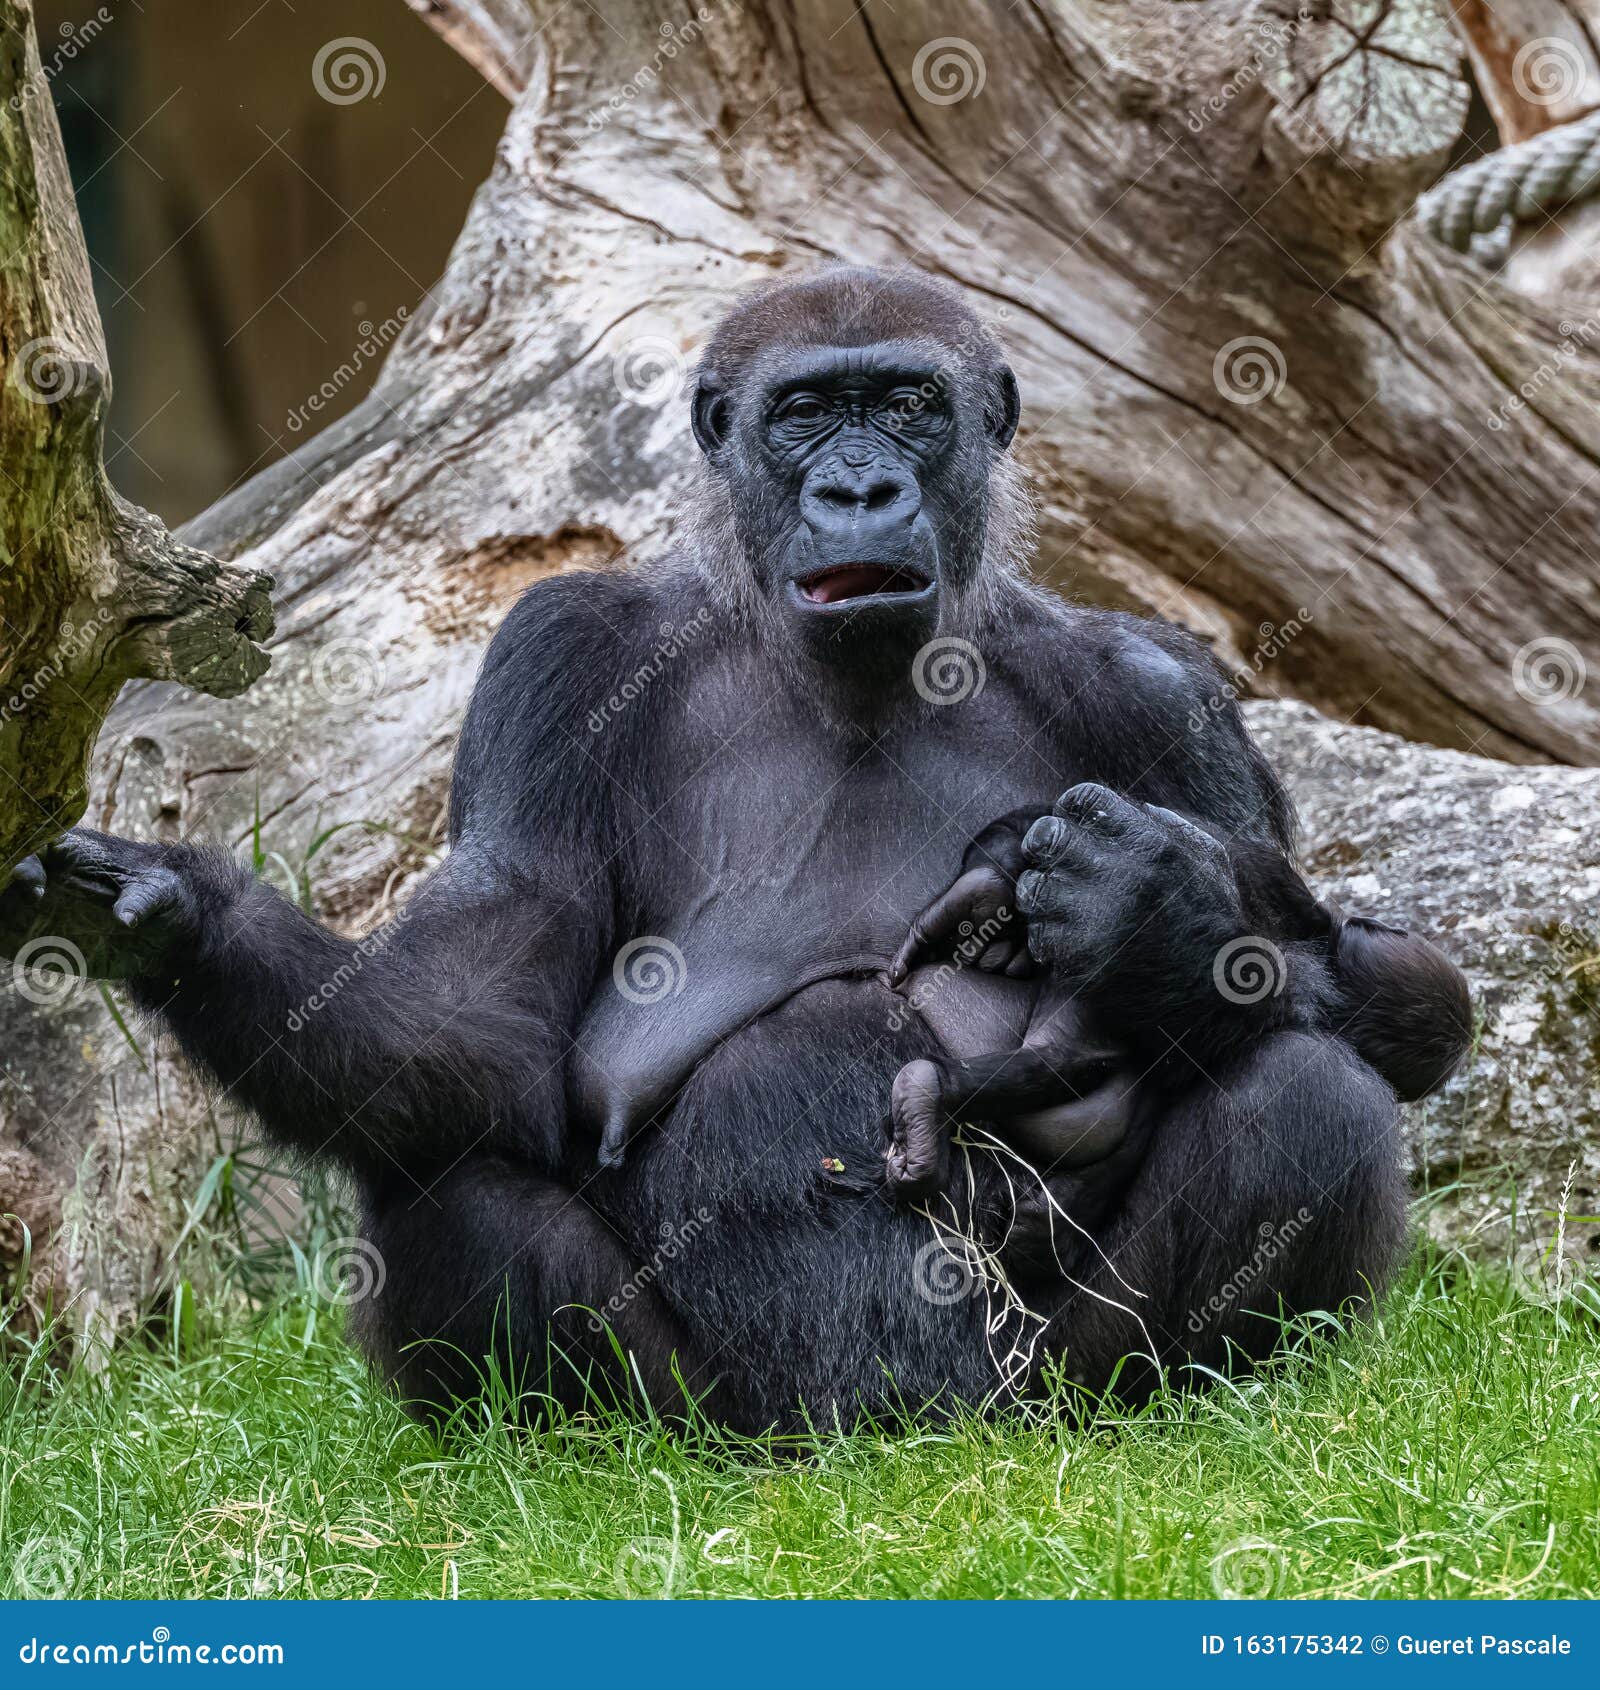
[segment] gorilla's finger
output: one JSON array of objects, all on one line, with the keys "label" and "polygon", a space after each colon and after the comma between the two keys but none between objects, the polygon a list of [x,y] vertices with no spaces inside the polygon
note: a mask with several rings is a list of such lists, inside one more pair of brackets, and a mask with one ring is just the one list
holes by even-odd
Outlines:
[{"label": "gorilla's finger", "polygon": [[1076,920],[1084,910],[1086,890],[1082,883],[1055,871],[1028,870],[1020,877],[1017,884],[1017,908],[1030,921],[1042,919],[1057,922]]},{"label": "gorilla's finger", "polygon": [[42,854],[47,871],[77,875],[86,883],[119,888],[130,878],[159,865],[162,855],[162,847],[105,834],[79,827],[70,830],[46,847]]},{"label": "gorilla's finger", "polygon": [[1014,955],[1015,947],[1010,941],[998,941],[989,945],[977,959],[977,966],[980,971],[991,973],[1002,973]]},{"label": "gorilla's finger", "polygon": [[98,847],[95,836],[82,830],[74,830],[45,848],[41,855],[48,877],[56,890],[69,896],[92,901],[112,901],[120,894],[125,876],[119,873],[107,853]]},{"label": "gorilla's finger", "polygon": [[9,893],[14,893],[36,901],[44,897],[47,887],[47,875],[43,864],[36,854],[23,859],[15,865],[3,890]]},{"label": "gorilla's finger", "polygon": [[1147,810],[1149,815],[1164,824],[1203,857],[1223,863],[1227,861],[1227,848],[1219,838],[1181,814],[1161,806],[1150,805]]},{"label": "gorilla's finger", "polygon": [[1073,824],[1053,814],[1041,817],[1031,825],[1022,842],[1023,858],[1033,867],[1039,869],[1065,868],[1082,872],[1092,864],[1093,857],[1088,843]]},{"label": "gorilla's finger", "polygon": [[1053,808],[1055,815],[1086,828],[1106,840],[1118,840],[1149,830],[1150,824],[1148,813],[1144,807],[1125,798],[1100,783],[1082,782],[1060,795]]},{"label": "gorilla's finger", "polygon": [[1085,981],[1098,975],[1100,963],[1096,953],[1078,940],[1073,929],[1066,925],[1053,923],[1035,927],[1029,933],[1029,955],[1038,967],[1048,969],[1057,981],[1070,984],[1076,989]]},{"label": "gorilla's finger", "polygon": [[101,837],[90,830],[78,828],[70,830],[46,846],[41,854],[47,868],[59,872],[80,870],[98,871],[110,866],[108,856],[100,843]]},{"label": "gorilla's finger", "polygon": [[113,918],[128,931],[135,931],[151,916],[168,912],[178,907],[182,897],[182,884],[177,875],[166,869],[155,869],[135,878],[118,897],[113,907]]}]

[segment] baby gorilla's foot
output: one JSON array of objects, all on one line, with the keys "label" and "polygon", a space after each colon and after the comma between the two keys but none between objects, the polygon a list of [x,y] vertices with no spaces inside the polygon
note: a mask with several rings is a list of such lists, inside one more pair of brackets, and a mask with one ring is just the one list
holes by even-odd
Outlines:
[{"label": "baby gorilla's foot", "polygon": [[903,1204],[920,1202],[937,1193],[944,1185],[948,1168],[949,1133],[942,1101],[943,1087],[941,1072],[931,1060],[913,1060],[899,1071],[893,1083],[889,1123],[890,1144],[885,1156],[887,1193],[892,1201]]},{"label": "baby gorilla's foot", "polygon": [[1028,952],[1025,928],[1015,912],[1015,884],[994,866],[985,864],[966,870],[914,918],[907,936],[887,971],[891,986],[901,986],[915,967],[947,958],[987,973],[1027,979],[1037,972]]}]

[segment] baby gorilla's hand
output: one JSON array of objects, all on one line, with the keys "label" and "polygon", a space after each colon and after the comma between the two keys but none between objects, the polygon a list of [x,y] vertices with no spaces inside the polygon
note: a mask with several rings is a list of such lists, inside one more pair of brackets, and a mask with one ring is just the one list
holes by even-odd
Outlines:
[{"label": "baby gorilla's hand", "polygon": [[1017,914],[1014,881],[991,863],[982,863],[968,869],[914,918],[907,936],[890,965],[887,976],[892,987],[903,983],[914,966],[948,957],[988,973],[1002,973],[1014,978],[1028,977],[1036,971],[1028,953],[1025,929]]},{"label": "baby gorilla's hand", "polygon": [[198,925],[198,903],[177,865],[180,849],[126,840],[76,828],[38,854],[17,865],[0,891],[0,954],[25,965],[34,960],[96,979],[122,979],[159,968],[175,944],[192,936]]}]

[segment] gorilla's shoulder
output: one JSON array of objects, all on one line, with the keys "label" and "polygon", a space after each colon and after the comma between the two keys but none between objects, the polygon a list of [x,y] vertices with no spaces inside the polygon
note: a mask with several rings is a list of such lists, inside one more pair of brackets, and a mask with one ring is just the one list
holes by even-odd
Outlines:
[{"label": "gorilla's shoulder", "polygon": [[1223,666],[1201,639],[1168,621],[1125,613],[1062,605],[1058,616],[1054,663],[1073,700],[1072,714],[1081,747],[1112,786],[1207,820],[1238,836],[1267,838],[1286,848],[1293,835],[1292,811],[1279,780],[1248,732]]},{"label": "gorilla's shoulder", "polygon": [[542,667],[563,662],[572,653],[589,653],[595,646],[614,653],[653,626],[675,583],[688,586],[689,570],[665,566],[653,570],[633,569],[577,570],[550,576],[529,585],[505,618],[491,644],[485,665],[531,659]]},{"label": "gorilla's shoulder", "polygon": [[651,710],[631,708],[671,660],[687,647],[712,643],[715,623],[705,582],[685,567],[665,563],[648,569],[576,572],[549,577],[528,588],[504,620],[485,655],[458,741],[452,786],[452,823],[458,830],[475,814],[503,815],[520,802],[573,811],[585,788],[606,785],[600,771],[629,763],[671,689],[654,689]]},{"label": "gorilla's shoulder", "polygon": [[1178,721],[1187,717],[1215,692],[1223,671],[1210,649],[1191,632],[1158,618],[1068,604],[1055,599],[1031,608],[1040,634],[1039,656],[1057,679],[1076,677],[1100,705],[1121,715],[1131,710],[1146,720]]}]

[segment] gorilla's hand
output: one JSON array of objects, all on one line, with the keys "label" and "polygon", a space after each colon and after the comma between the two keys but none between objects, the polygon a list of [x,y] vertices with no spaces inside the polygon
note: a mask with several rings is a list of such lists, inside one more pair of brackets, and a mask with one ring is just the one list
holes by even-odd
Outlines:
[{"label": "gorilla's hand", "polygon": [[200,902],[181,868],[183,849],[126,840],[75,828],[42,852],[16,866],[0,894],[0,956],[100,979],[121,979],[157,970],[176,946],[195,937],[200,921]]},{"label": "gorilla's hand", "polygon": [[1218,991],[1214,974],[1219,954],[1248,930],[1234,869],[1225,843],[1170,810],[1125,799],[1102,785],[1083,782],[1059,797],[1052,814],[1035,821],[1022,842],[1029,868],[1017,881],[1017,905],[1027,919],[1030,953],[1121,1032],[1162,1027],[1174,1036],[1233,1007]]},{"label": "gorilla's hand", "polygon": [[890,986],[899,986],[916,965],[949,955],[982,971],[1022,978],[1037,972],[1028,953],[1026,933],[1018,914],[1013,879],[988,862],[968,868],[914,918],[907,936],[887,970]]}]

